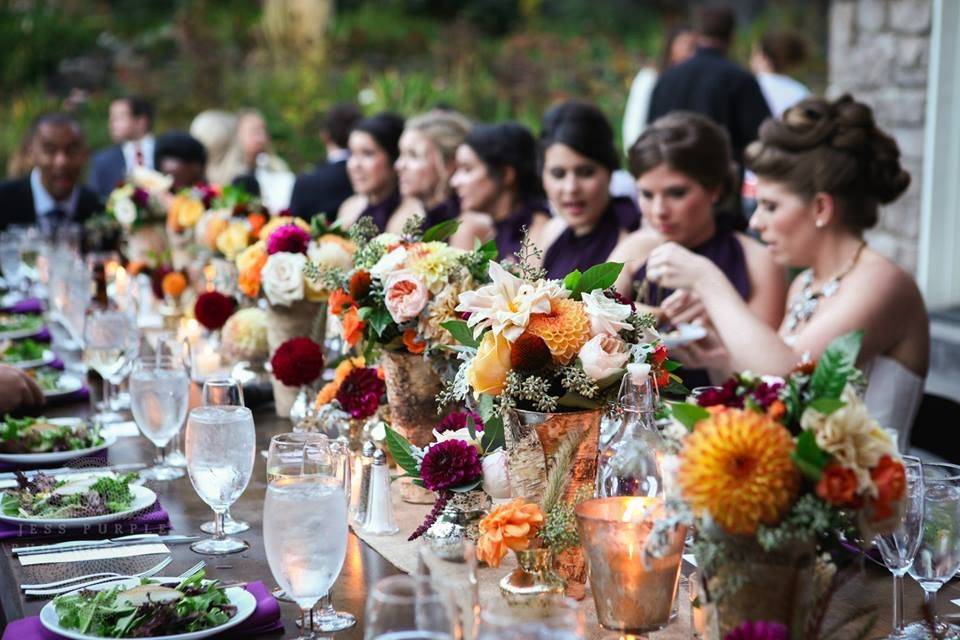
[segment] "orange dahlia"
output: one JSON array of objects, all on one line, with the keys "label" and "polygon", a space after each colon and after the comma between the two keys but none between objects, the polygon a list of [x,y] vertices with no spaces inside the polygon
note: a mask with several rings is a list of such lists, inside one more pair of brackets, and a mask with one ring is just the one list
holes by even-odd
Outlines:
[{"label": "orange dahlia", "polygon": [[515,551],[527,549],[546,519],[538,504],[519,499],[515,499],[508,503],[497,505],[479,523],[480,536],[477,541],[477,553],[478,559],[485,562],[492,567],[498,567],[510,548]]},{"label": "orange dahlia", "polygon": [[547,314],[531,314],[526,331],[542,338],[547,345],[556,364],[567,365],[578,353],[580,349],[591,337],[590,322],[582,304],[572,299],[551,299],[551,312]]},{"label": "orange dahlia", "polygon": [[771,525],[778,523],[793,503],[800,486],[800,473],[790,458],[795,445],[787,429],[763,414],[748,410],[729,409],[714,414],[698,423],[694,432],[686,438],[680,457],[677,479],[685,499],[697,515],[707,513],[728,533],[736,535],[753,535],[761,523]]}]

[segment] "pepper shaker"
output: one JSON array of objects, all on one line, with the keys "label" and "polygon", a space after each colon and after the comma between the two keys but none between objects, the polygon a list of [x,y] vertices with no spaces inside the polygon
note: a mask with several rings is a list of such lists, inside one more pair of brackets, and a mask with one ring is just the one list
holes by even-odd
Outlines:
[{"label": "pepper shaker", "polygon": [[357,526],[363,527],[370,507],[370,494],[373,458],[376,448],[373,442],[367,441],[363,443],[361,452],[357,457],[357,462],[359,469],[359,479],[355,506],[354,521]]},{"label": "pepper shaker", "polygon": [[366,533],[378,535],[389,535],[397,533],[399,529],[394,520],[390,487],[390,479],[385,452],[378,448],[374,451],[371,469],[369,499],[365,522],[363,528]]}]

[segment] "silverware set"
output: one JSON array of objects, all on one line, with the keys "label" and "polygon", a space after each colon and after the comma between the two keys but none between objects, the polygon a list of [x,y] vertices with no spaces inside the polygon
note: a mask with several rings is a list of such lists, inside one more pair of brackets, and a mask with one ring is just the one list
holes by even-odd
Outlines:
[{"label": "silverware set", "polygon": [[[125,579],[150,577],[154,576],[171,563],[173,558],[168,557],[143,572],[131,574],[104,573],[90,574],[54,582],[38,584],[20,585],[26,596],[55,596],[76,590]],[[178,583],[192,576],[205,568],[205,561],[201,560],[178,576],[158,578],[156,582]]]}]

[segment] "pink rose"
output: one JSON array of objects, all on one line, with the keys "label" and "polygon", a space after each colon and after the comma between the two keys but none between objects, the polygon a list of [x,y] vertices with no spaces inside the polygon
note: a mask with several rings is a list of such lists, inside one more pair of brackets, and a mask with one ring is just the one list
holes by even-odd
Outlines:
[{"label": "pink rose", "polygon": [[579,356],[584,372],[593,380],[600,381],[622,371],[629,358],[626,343],[620,338],[604,334],[598,334],[581,347]]},{"label": "pink rose", "polygon": [[385,304],[393,319],[397,324],[406,322],[418,316],[428,302],[429,292],[422,281],[407,272],[395,272],[387,278],[385,286]]}]

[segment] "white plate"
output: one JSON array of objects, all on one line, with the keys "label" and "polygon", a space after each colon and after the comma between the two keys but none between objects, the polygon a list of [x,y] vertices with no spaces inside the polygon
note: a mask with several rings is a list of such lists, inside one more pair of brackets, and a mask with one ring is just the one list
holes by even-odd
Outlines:
[{"label": "white plate", "polygon": [[49,364],[55,360],[56,358],[55,354],[47,348],[40,359],[23,361],[14,363],[5,363],[21,369],[29,369]]},{"label": "white plate", "polygon": [[80,378],[72,374],[62,374],[57,378],[58,388],[54,390],[44,390],[43,393],[46,398],[56,398],[71,394],[82,388],[83,384]]},{"label": "white plate", "polygon": [[101,524],[128,518],[156,503],[157,496],[153,491],[145,487],[131,484],[130,488],[134,498],[130,508],[121,512],[96,516],[71,518],[31,518],[8,516],[0,513],[0,520],[10,523],[20,525],[54,527],[75,528]]},{"label": "white plate", "polygon": [[[224,624],[205,630],[182,634],[159,636],[154,636],[153,640],[197,640],[218,634],[238,625],[251,616],[256,609],[257,603],[253,595],[241,587],[230,587],[225,590],[229,602],[237,608],[236,614]],[[59,625],[59,619],[52,600],[44,606],[40,613],[41,624],[50,631],[73,640],[101,640],[103,637],[80,633],[75,630],[66,629]],[[118,586],[132,588],[140,583],[140,579],[129,579],[95,586],[89,589],[96,590],[102,590]]]},{"label": "white plate", "polygon": [[707,336],[707,331],[703,326],[689,323],[681,323],[676,326],[675,330],[668,333],[661,334],[662,342],[668,349],[686,345],[704,338]]},{"label": "white plate", "polygon": [[[26,466],[31,465],[41,465],[61,463],[78,458],[84,457],[103,450],[114,444],[117,439],[115,435],[103,434],[104,442],[97,446],[76,450],[40,453],[24,453],[18,454],[0,453],[0,462],[9,464]],[[70,425],[84,422],[78,418],[54,418],[49,421],[54,424]]]},{"label": "white plate", "polygon": [[0,331],[0,340],[12,340],[34,336],[42,332],[44,326],[42,322],[37,328],[27,328],[8,331]]}]

